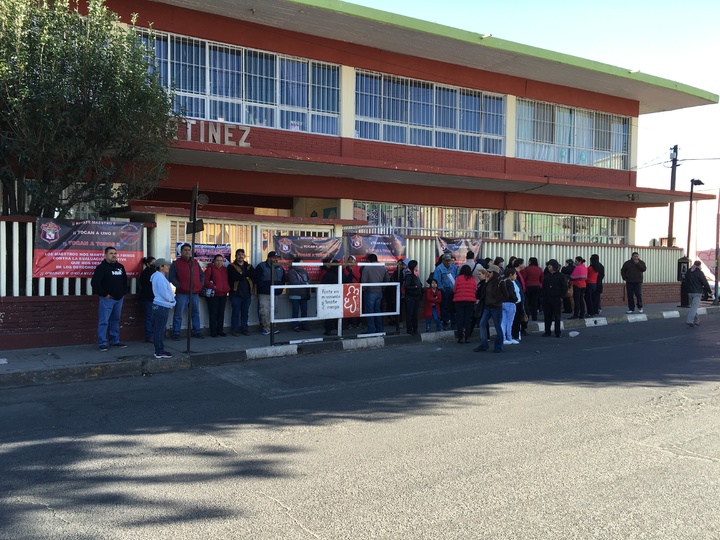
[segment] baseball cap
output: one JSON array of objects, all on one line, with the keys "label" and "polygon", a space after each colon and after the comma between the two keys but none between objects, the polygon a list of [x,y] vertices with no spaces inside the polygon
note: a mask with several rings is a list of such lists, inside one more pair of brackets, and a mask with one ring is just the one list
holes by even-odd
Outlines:
[{"label": "baseball cap", "polygon": [[500,270],[498,266],[493,264],[489,264],[491,265],[488,265],[487,271],[492,272],[494,272],[498,274],[500,273]]},{"label": "baseball cap", "polygon": [[278,257],[278,255],[276,251],[270,251],[267,256],[269,258],[274,257]]},{"label": "baseball cap", "polygon": [[163,258],[158,258],[160,259],[156,259],[153,264],[156,268],[159,268],[164,265],[168,265],[170,264],[167,260]]},{"label": "baseball cap", "polygon": [[443,256],[443,260],[452,260],[452,255],[449,253],[445,253]]}]

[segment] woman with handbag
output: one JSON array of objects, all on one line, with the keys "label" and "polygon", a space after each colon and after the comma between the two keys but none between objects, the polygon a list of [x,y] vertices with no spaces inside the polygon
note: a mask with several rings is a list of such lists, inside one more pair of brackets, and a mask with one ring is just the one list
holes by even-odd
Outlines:
[{"label": "woman with handbag", "polygon": [[227,298],[230,289],[227,269],[225,265],[226,260],[223,254],[217,254],[214,258],[212,265],[208,265],[205,271],[205,290],[207,291],[205,295],[208,306],[210,333],[211,337],[226,336],[224,329],[224,315]]}]

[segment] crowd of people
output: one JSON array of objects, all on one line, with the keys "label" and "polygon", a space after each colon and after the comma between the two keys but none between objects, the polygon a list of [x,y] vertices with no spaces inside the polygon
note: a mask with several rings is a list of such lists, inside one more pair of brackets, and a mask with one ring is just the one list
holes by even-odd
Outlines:
[{"label": "crowd of people", "polygon": [[[597,254],[590,255],[589,263],[581,256],[566,260],[564,266],[552,258],[542,268],[534,256],[527,260],[510,256],[507,262],[501,257],[480,259],[471,250],[460,264],[449,251],[438,257],[435,267],[424,282],[420,279],[417,260],[400,259],[391,273],[384,265],[359,266],[352,254],[344,261],[326,258],[320,272],[320,284],[349,283],[367,284],[362,291],[364,317],[343,319],[346,328],[359,328],[364,321],[367,333],[384,333],[385,313],[399,312],[400,318],[389,316],[387,324],[405,327],[408,334],[417,334],[420,320],[424,319],[426,333],[453,329],[458,343],[469,343],[475,329],[479,329],[480,343],[475,351],[490,350],[489,329],[491,320],[496,332],[493,351],[502,352],[505,346],[519,345],[530,321],[537,321],[540,313],[544,320],[544,337],[561,337],[561,314],[570,314],[569,320],[598,316],[602,311],[602,298],[605,269]],[[257,295],[259,330],[263,335],[280,332],[271,323],[271,294],[282,295],[283,287],[272,290],[271,285],[284,285],[292,307],[292,331],[299,332],[311,329],[301,320],[307,317],[311,287],[307,271],[297,258],[284,268],[275,251],[270,251],[266,260],[255,266],[249,265],[244,249],[236,250],[234,259],[230,264],[221,253],[203,270],[192,256],[190,244],[182,244],[178,258],[171,263],[164,259],[144,258],[139,284],[139,299],[145,314],[145,342],[154,343],[156,358],[171,358],[164,348],[165,330],[173,308],[171,339],[179,340],[183,315],[189,305],[191,314],[190,331],[194,338],[202,338],[199,311],[200,296],[207,300],[210,337],[224,337],[226,303],[229,296],[231,308],[230,330],[233,336],[249,335],[249,310],[253,294]],[[98,317],[98,344],[101,351],[124,346],[119,337],[119,323],[123,297],[127,289],[127,276],[114,247],[105,249],[105,259],[96,269],[92,282],[94,293],[100,297]],[[626,286],[629,313],[643,312],[642,286],[646,265],[635,251],[620,270]],[[687,324],[692,327],[697,325],[697,308],[702,292],[713,294],[696,261],[687,274],[686,281],[691,301]],[[332,335],[338,320],[324,320],[325,335]],[[377,263],[377,255],[370,253],[366,262]],[[389,284],[399,284],[401,305],[396,304],[398,287]],[[425,298],[422,319],[419,310]]]}]

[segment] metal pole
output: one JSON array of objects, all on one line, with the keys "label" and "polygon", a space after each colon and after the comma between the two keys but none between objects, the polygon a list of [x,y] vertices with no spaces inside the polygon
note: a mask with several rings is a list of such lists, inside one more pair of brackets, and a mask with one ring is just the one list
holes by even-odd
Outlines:
[{"label": "metal pole", "polygon": [[191,346],[190,348],[191,341],[192,322],[193,300],[194,274],[195,262],[194,255],[197,213],[198,184],[193,188],[190,212],[190,223],[192,228],[191,239],[190,275],[189,282],[189,298],[187,316],[187,326],[186,349],[186,353],[191,353]]},{"label": "metal pole", "polygon": [[719,302],[718,295],[719,290],[718,289],[719,285],[718,280],[719,275],[718,270],[718,262],[720,250],[720,192],[719,190],[718,199],[718,210],[716,218],[716,238],[715,261],[715,286],[714,297],[713,305],[718,305]]},{"label": "metal pole", "polygon": [[689,198],[690,205],[689,212],[688,235],[687,241],[686,256],[689,260],[690,251],[691,233],[692,218],[693,208],[692,206],[693,198],[694,180],[691,180],[690,199]]},{"label": "metal pole", "polygon": [[[671,184],[670,189],[674,192],[676,185],[676,177],[677,163],[678,147],[676,144],[671,150],[672,167],[671,170]],[[668,226],[667,247],[673,247],[672,237],[673,239],[674,210],[674,204],[672,201],[669,205],[669,217]]]}]

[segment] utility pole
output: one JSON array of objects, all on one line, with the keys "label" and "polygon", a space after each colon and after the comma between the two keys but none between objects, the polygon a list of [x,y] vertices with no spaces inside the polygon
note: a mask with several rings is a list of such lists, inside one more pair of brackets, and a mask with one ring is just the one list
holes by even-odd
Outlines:
[{"label": "utility pole", "polygon": [[[675,192],[676,184],[676,175],[678,152],[678,145],[673,146],[671,149],[670,157],[672,162],[671,171],[671,183],[670,190]],[[669,202],[669,219],[668,224],[667,247],[672,247],[674,212],[674,202]]]}]

